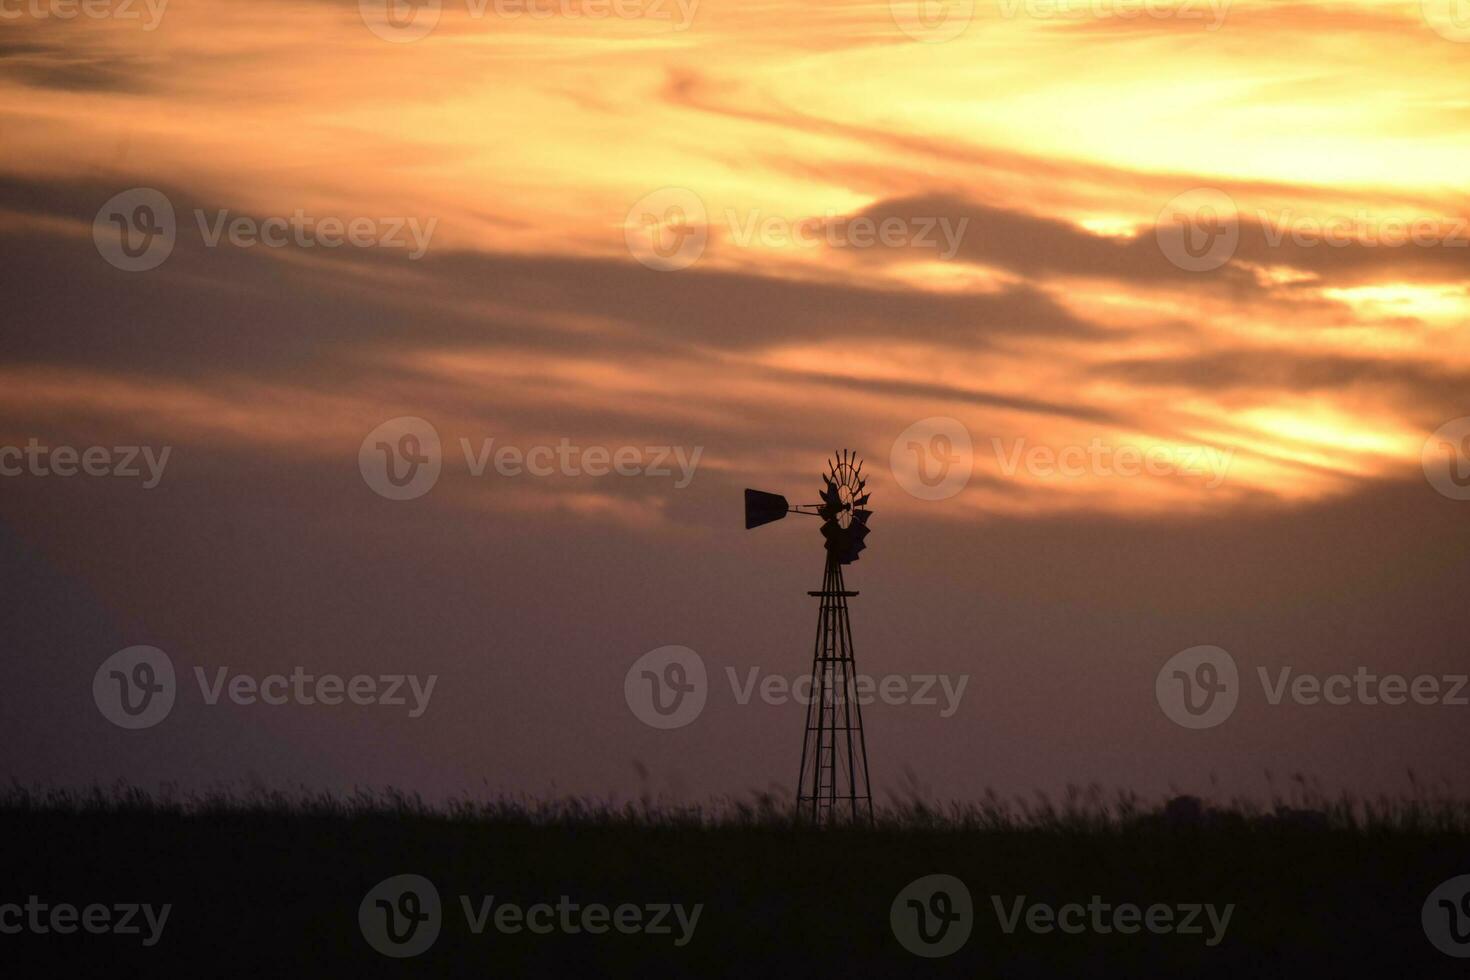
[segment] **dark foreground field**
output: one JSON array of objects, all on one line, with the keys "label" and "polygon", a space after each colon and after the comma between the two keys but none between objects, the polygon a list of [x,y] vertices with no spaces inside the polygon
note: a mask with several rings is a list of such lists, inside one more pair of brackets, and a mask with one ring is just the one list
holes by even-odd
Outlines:
[{"label": "dark foreground field", "polygon": [[[22,973],[35,976],[688,975],[769,976],[1045,976],[1424,977],[1464,975],[1469,960],[1453,958],[1432,945],[1420,913],[1440,883],[1470,870],[1466,807],[1452,802],[1306,803],[1290,810],[1198,807],[1181,799],[1166,809],[1084,794],[1056,806],[986,804],[942,812],[912,804],[884,812],[876,829],[816,832],[792,827],[775,804],[727,805],[706,813],[638,804],[617,808],[576,804],[466,803],[435,807],[389,794],[336,798],[250,794],[171,800],[121,792],[58,796],[14,789],[0,801],[0,961],[33,963]],[[1470,929],[1454,895],[1431,919]],[[931,874],[962,881],[971,906],[947,884],[909,886]],[[907,949],[898,934],[923,951],[958,945],[947,957],[927,958]]]}]

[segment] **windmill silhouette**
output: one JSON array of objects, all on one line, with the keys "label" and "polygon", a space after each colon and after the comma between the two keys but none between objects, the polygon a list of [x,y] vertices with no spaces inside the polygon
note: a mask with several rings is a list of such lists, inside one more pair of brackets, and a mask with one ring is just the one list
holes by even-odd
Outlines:
[{"label": "windmill silhouette", "polygon": [[873,815],[863,723],[857,695],[852,636],[847,601],[859,593],[845,589],[842,567],[857,560],[865,545],[871,513],[861,462],[853,452],[843,449],[829,462],[819,504],[790,505],[783,495],[750,489],[745,490],[746,529],[751,529],[797,513],[821,518],[826,555],[822,589],[807,594],[820,599],[819,618],[811,676],[811,699],[808,704],[796,800],[798,818],[817,825],[859,820],[872,823]]}]

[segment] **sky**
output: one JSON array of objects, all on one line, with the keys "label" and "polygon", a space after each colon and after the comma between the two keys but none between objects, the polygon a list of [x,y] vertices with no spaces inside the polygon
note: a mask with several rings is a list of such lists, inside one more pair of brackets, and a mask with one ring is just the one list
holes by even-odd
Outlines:
[{"label": "sky", "polygon": [[[1470,195],[1470,4],[1118,0],[874,3],[702,0],[444,0],[440,3],[0,0],[0,247],[6,304],[0,359],[0,624],[12,680],[0,692],[5,776],[54,784],[394,786],[435,796],[464,792],[693,800],[792,789],[805,708],[783,690],[809,670],[822,541],[809,517],[745,531],[740,490],[755,486],[810,503],[834,451],[856,450],[873,494],[870,546],[848,571],[858,671],[893,686],[865,712],[874,793],[969,798],[1096,784],[1141,792],[1267,795],[1296,773],[1360,795],[1464,783],[1463,625],[1470,488]],[[165,715],[142,727],[106,707],[120,650],[162,650],[177,687]],[[640,702],[641,657],[670,646],[703,671],[702,708],[676,728]],[[1193,728],[1170,716],[1176,654],[1196,681],[1200,647],[1224,650],[1234,675],[1230,714]],[[372,677],[376,694],[325,705],[310,680],[270,704],[241,691],[292,674]],[[1432,677],[1437,693],[1385,704],[1382,676]],[[1366,675],[1336,705],[1310,693],[1336,675]]]}]

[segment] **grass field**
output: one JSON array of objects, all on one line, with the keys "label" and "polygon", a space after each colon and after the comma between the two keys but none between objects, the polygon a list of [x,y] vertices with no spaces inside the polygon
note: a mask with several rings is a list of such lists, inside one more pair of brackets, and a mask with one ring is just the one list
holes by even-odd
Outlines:
[{"label": "grass field", "polygon": [[[80,793],[12,788],[0,796],[4,864],[0,907],[0,949],[42,957],[53,975],[536,975],[828,975],[843,969],[859,976],[1460,976],[1466,963],[1438,951],[1426,935],[1420,911],[1438,884],[1470,870],[1470,805],[1424,791],[1402,798],[1329,797],[1298,780],[1267,804],[1153,801],[1078,789],[1059,801],[991,799],[943,807],[914,799],[880,808],[875,826],[813,830],[792,823],[786,802],[773,797],[718,801],[702,807],[565,799],[428,802],[391,791],[347,795],[247,790],[192,795],[150,794],[126,787]],[[922,911],[934,936],[942,914],[958,915],[944,938],[959,947],[940,959],[916,955],[898,937]],[[897,901],[912,882],[933,874],[958,878],[970,895],[967,921],[953,896]],[[407,959],[384,954],[373,943],[391,911],[402,935],[424,948]],[[407,901],[390,878],[419,875],[439,897],[437,916],[426,893]]]}]

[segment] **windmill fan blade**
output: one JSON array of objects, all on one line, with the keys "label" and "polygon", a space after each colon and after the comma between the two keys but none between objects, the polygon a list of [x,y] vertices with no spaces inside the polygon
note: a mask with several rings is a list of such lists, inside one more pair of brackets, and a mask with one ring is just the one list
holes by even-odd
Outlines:
[{"label": "windmill fan blade", "polygon": [[747,488],[745,492],[745,528],[750,529],[784,518],[790,509],[787,499],[781,495]]},{"label": "windmill fan blade", "polygon": [[853,504],[857,507],[864,507],[868,502],[871,495],[865,493],[855,499]]},{"label": "windmill fan blade", "polygon": [[864,524],[854,523],[849,529],[851,536],[857,543],[861,544],[865,538],[870,533],[870,529]]},{"label": "windmill fan blade", "polygon": [[853,509],[853,518],[854,522],[865,526],[868,518],[872,512],[865,509]]}]

